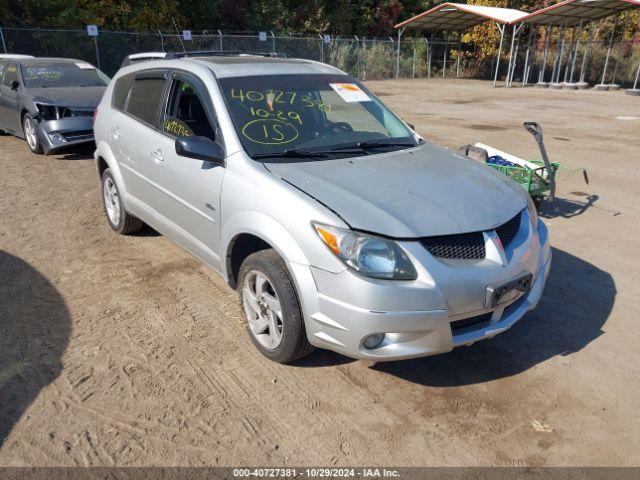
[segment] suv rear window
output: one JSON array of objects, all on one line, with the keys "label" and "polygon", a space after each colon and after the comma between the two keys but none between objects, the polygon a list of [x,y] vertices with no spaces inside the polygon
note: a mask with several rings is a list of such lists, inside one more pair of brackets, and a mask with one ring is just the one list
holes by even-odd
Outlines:
[{"label": "suv rear window", "polygon": [[164,78],[139,78],[134,80],[129,96],[127,104],[127,113],[155,127],[158,109],[161,101],[164,88],[166,82]]},{"label": "suv rear window", "polygon": [[133,80],[134,76],[131,74],[125,75],[117,79],[114,85],[112,97],[112,107],[122,111],[125,101]]}]

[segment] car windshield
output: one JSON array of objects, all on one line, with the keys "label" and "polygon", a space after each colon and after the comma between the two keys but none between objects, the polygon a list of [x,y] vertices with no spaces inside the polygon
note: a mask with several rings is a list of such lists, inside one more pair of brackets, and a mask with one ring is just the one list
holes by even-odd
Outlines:
[{"label": "car windshield", "polygon": [[28,88],[53,88],[76,87],[92,87],[107,86],[109,79],[107,76],[90,64],[83,62],[39,62],[23,64],[23,75],[25,83]]},{"label": "car windshield", "polygon": [[392,112],[355,79],[345,75],[300,74],[221,78],[220,84],[237,133],[247,153],[255,159],[294,157],[333,158],[346,155],[362,155],[370,153],[370,149],[394,149],[418,145],[417,138]]}]

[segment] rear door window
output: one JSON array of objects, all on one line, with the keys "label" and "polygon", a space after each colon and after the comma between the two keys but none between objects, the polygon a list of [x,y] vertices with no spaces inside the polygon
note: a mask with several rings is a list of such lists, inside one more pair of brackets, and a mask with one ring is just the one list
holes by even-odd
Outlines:
[{"label": "rear door window", "polygon": [[18,65],[14,62],[8,62],[5,67],[4,70],[3,85],[10,87],[13,81],[18,81],[19,77],[18,76]]},{"label": "rear door window", "polygon": [[166,80],[163,78],[136,78],[133,82],[129,93],[126,112],[132,116],[152,126],[156,127],[159,106],[162,100]]},{"label": "rear door window", "polygon": [[132,74],[128,74],[121,77],[116,80],[114,85],[112,97],[112,106],[118,110],[122,110],[134,77]]}]

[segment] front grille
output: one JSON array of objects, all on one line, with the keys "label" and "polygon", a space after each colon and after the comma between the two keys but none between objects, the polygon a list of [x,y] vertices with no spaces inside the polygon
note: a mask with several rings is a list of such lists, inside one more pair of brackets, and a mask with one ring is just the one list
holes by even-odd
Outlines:
[{"label": "front grille", "polygon": [[504,248],[506,248],[516,235],[519,231],[521,220],[521,213],[519,213],[510,220],[504,224],[496,228],[495,230]]},{"label": "front grille", "polygon": [[[436,257],[450,259],[464,259],[469,260],[480,259],[484,259],[486,255],[484,236],[482,232],[473,232],[471,233],[426,237],[420,240],[422,244],[430,253]],[[506,248],[516,235],[520,229],[521,217],[521,212],[502,225],[496,228],[495,231],[499,238],[504,248]]]},{"label": "front grille", "polygon": [[64,132],[64,136],[67,141],[88,140],[93,139],[93,130],[80,130],[78,131],[70,131]]},{"label": "front grille", "polygon": [[451,259],[481,259],[485,258],[485,242],[482,232],[474,232],[470,233],[421,238],[422,245],[429,250],[431,254],[437,257]]},{"label": "front grille", "polygon": [[493,316],[493,312],[489,312],[487,313],[463,319],[452,321],[450,324],[452,332],[458,333],[459,331],[467,328],[473,326],[477,329],[489,324]]}]

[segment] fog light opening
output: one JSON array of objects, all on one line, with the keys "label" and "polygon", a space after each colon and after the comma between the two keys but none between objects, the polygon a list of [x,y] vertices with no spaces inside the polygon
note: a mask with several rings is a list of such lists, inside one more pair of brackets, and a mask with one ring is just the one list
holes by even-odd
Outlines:
[{"label": "fog light opening", "polygon": [[381,345],[385,338],[385,333],[375,333],[367,336],[363,339],[363,346],[368,349],[373,349],[377,348]]},{"label": "fog light opening", "polygon": [[55,132],[57,133],[51,133],[50,132],[49,137],[52,143],[56,144],[60,144],[65,142],[65,138],[62,134]]}]

